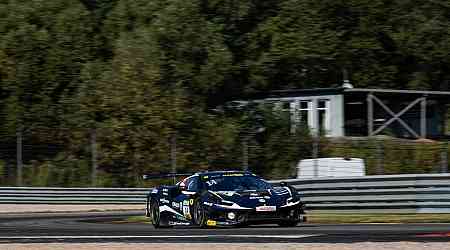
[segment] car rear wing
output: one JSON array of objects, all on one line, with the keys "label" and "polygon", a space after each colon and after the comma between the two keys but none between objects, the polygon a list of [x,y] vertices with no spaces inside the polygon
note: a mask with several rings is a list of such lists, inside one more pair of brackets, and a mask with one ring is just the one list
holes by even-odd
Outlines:
[{"label": "car rear wing", "polygon": [[164,173],[160,174],[146,174],[142,175],[142,178],[145,180],[158,179],[162,179],[178,177],[184,177],[189,176],[194,174],[191,173]]}]

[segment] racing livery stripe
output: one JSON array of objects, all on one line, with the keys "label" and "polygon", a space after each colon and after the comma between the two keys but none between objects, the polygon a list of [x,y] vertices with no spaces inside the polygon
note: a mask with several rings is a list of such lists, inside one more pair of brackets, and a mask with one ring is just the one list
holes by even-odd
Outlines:
[{"label": "racing livery stripe", "polygon": [[161,206],[159,207],[160,213],[164,211],[170,212],[180,216],[184,217],[184,216],[168,206],[166,205]]}]

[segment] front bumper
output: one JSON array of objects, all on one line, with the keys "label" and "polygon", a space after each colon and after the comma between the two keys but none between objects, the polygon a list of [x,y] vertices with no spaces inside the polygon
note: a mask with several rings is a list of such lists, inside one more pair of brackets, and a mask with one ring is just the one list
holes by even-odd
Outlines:
[{"label": "front bumper", "polygon": [[[256,209],[251,209],[246,210],[240,209],[226,209],[215,207],[207,207],[208,220],[214,222],[213,225],[218,226],[248,225],[249,224],[264,224],[279,223],[285,221],[289,221],[306,222],[306,218],[303,204],[299,204],[294,206],[286,207],[277,207],[277,211],[266,212],[256,211]],[[232,211],[235,215],[235,219],[229,219],[227,215]]]}]

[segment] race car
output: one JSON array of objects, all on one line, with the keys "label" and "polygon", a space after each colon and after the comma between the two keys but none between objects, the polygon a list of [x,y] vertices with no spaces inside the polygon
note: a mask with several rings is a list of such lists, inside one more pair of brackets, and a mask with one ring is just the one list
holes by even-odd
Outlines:
[{"label": "race car", "polygon": [[151,222],[155,228],[166,227],[177,225],[191,225],[203,227],[226,226],[240,226],[252,224],[276,224],[286,227],[296,226],[300,222],[306,221],[304,206],[299,193],[293,187],[283,183],[279,186],[275,186],[252,173],[244,171],[215,171],[213,172],[200,172],[192,175],[172,186],[162,186],[152,189],[147,197],[146,216],[150,218]]}]

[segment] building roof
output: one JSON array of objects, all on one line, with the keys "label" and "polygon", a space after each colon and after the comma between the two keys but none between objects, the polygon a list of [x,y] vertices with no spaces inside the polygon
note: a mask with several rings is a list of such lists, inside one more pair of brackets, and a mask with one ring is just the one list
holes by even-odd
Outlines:
[{"label": "building roof", "polygon": [[450,92],[446,91],[437,91],[415,90],[403,90],[389,89],[367,88],[347,88],[340,87],[336,88],[326,88],[304,89],[274,90],[267,93],[259,93],[255,95],[255,99],[272,98],[295,97],[317,96],[326,95],[337,95],[341,94],[350,95],[365,95],[370,93],[387,96],[392,96],[413,97],[424,96],[424,95],[433,99],[441,99],[446,100],[450,103]]},{"label": "building roof", "polygon": [[442,91],[435,91],[415,90],[404,90],[384,89],[372,89],[366,88],[368,89],[362,88],[346,88],[342,90],[344,91],[342,92],[350,92],[348,93],[355,92],[376,93],[382,93],[403,94],[409,94],[430,95],[445,95],[450,96],[450,92]]}]

